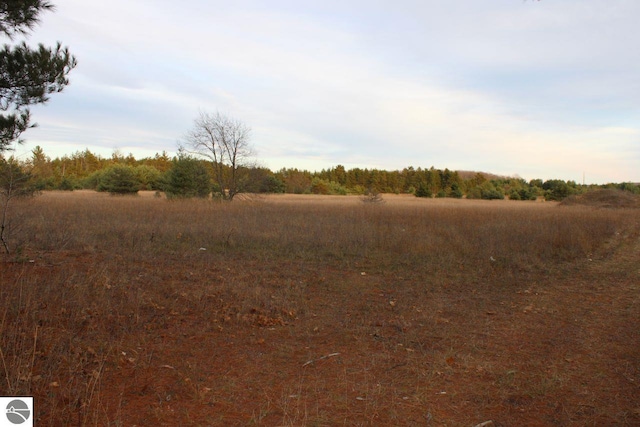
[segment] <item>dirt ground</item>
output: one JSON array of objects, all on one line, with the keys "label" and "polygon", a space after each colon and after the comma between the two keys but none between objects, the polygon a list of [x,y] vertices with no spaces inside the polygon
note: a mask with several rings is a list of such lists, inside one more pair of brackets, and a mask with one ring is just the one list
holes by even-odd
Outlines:
[{"label": "dirt ground", "polygon": [[[114,411],[130,424],[147,425],[151,418],[164,425],[223,425],[472,425],[492,419],[496,426],[587,426],[640,425],[640,246],[637,241],[631,246],[621,246],[610,260],[592,262],[586,270],[559,278],[551,276],[548,283],[524,283],[498,301],[486,301],[480,289],[466,289],[458,284],[446,285],[426,298],[434,302],[422,306],[414,302],[415,279],[362,271],[338,271],[313,265],[277,266],[276,271],[295,271],[297,275],[270,273],[274,266],[251,266],[252,273],[265,280],[307,287],[308,310],[303,317],[291,312],[272,319],[257,313],[239,326],[226,326],[223,319],[217,324],[204,324],[197,313],[183,312],[144,326],[159,332],[141,347],[130,351],[142,353],[130,361],[124,354],[118,366],[108,370],[102,383],[102,399],[106,411]],[[148,357],[143,368],[137,368],[139,357]]]},{"label": "dirt ground", "polygon": [[[72,358],[77,368],[47,376],[47,330],[46,320],[39,320],[38,345],[29,385],[37,406],[37,425],[190,426],[472,426],[491,420],[494,426],[640,426],[640,240],[637,232],[617,236],[591,258],[511,276],[486,270],[474,275],[463,269],[435,275],[428,271],[382,267],[375,263],[304,259],[256,258],[236,252],[225,254],[202,252],[195,256],[131,262],[112,253],[70,250],[30,252],[27,262],[3,261],[3,281],[21,276],[65,277],[65,286],[73,287],[73,277],[95,277],[95,291],[109,300],[85,307],[82,328],[69,335],[69,348],[55,356]],[[136,300],[135,311],[109,310],[119,300]],[[117,339],[109,338],[109,326],[130,328],[127,333],[113,332]],[[235,293],[241,284],[250,284],[250,295]]]}]

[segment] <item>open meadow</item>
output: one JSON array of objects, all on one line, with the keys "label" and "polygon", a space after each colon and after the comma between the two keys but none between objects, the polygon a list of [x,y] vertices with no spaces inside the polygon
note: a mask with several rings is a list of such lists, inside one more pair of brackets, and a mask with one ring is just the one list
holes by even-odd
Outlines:
[{"label": "open meadow", "polygon": [[493,426],[639,426],[640,414],[640,210],[566,206],[556,203],[436,199],[384,194],[384,203],[365,202],[358,196],[262,196],[225,203],[201,200],[170,201],[147,192],[136,197],[116,197],[90,191],[48,192],[32,199],[11,201],[8,234],[13,254],[0,256],[0,395],[34,395],[36,426],[467,426],[493,420]]}]

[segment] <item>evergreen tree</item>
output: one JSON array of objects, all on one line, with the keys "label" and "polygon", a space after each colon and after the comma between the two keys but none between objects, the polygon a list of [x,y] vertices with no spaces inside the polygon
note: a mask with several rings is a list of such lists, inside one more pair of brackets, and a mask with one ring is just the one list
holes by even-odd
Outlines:
[{"label": "evergreen tree", "polygon": [[[40,44],[37,49],[32,49],[23,42],[13,46],[5,45],[0,51],[0,112],[0,148],[0,152],[7,150],[14,141],[19,141],[20,135],[29,128],[35,126],[31,121],[29,105],[46,103],[49,94],[60,92],[69,82],[66,75],[76,66],[76,59],[64,48],[59,44],[54,48],[48,48]],[[42,11],[53,10],[53,5],[46,0],[2,0],[0,4],[0,33],[12,40],[14,36],[27,34],[39,21],[39,16]]]},{"label": "evergreen tree", "polygon": [[7,227],[9,216],[9,203],[11,199],[33,195],[37,189],[30,183],[30,174],[26,172],[14,157],[7,159],[0,155],[0,242],[3,246],[6,253],[10,254],[9,246],[7,240]]},{"label": "evergreen tree", "polygon": [[168,197],[190,198],[195,197],[206,198],[212,191],[211,180],[205,164],[197,159],[181,154],[178,158],[174,159],[173,166],[167,173],[167,177],[166,192]]},{"label": "evergreen tree", "polygon": [[115,164],[111,166],[102,172],[99,179],[97,191],[105,191],[115,195],[137,194],[140,187],[140,182],[133,167],[126,165]]},{"label": "evergreen tree", "polygon": [[274,176],[270,175],[264,178],[261,184],[259,191],[261,193],[285,193],[285,184],[280,180]]},{"label": "evergreen tree", "polygon": [[415,195],[416,197],[420,197],[431,198],[433,195],[431,191],[427,186],[427,185],[423,183],[419,183],[418,187],[415,191]]}]

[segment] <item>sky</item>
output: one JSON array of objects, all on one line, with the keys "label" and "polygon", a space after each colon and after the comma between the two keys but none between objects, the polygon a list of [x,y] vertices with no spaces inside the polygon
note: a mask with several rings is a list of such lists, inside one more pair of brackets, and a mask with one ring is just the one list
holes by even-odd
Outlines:
[{"label": "sky", "polygon": [[394,0],[310,0],[231,1],[204,0],[53,0],[57,11],[43,14],[40,26],[28,37],[28,44],[63,42],[77,58],[79,66],[70,73],[70,85],[44,105],[32,107],[33,118],[40,126],[23,134],[27,142],[16,151],[25,156],[38,144],[51,158],[87,149],[108,158],[115,150],[141,158],[165,151],[173,155],[201,112],[221,113],[242,121],[249,127],[257,163],[274,171],[284,167],[316,171],[337,166],[398,170],[409,166],[486,172],[529,179],[560,179],[591,183],[640,181],[640,0]]}]

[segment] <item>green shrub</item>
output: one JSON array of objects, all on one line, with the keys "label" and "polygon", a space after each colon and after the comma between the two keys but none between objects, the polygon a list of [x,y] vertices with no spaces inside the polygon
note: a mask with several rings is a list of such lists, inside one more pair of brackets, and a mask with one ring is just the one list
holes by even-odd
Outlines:
[{"label": "green shrub", "polygon": [[458,183],[456,182],[454,182],[451,187],[451,190],[449,196],[453,198],[461,198],[463,197],[463,193]]},{"label": "green shrub", "polygon": [[153,166],[145,165],[139,165],[134,168],[134,173],[140,184],[140,190],[157,190],[160,188],[161,184],[160,185],[161,172]]},{"label": "green shrub", "polygon": [[466,195],[467,199],[481,199],[482,197],[482,192],[481,187],[477,186],[468,190]]},{"label": "green shrub", "polygon": [[481,199],[490,200],[500,200],[504,199],[504,194],[501,189],[497,188],[492,181],[486,181],[480,185],[480,189]]},{"label": "green shrub", "polygon": [[510,200],[522,200],[522,198],[518,190],[514,189],[512,189],[509,193],[508,195]]},{"label": "green shrub", "polygon": [[433,197],[433,195],[430,190],[424,183],[420,183],[414,194],[415,194],[416,197],[422,197],[429,198]]},{"label": "green shrub", "polygon": [[36,190],[40,191],[47,190],[52,190],[56,188],[55,181],[56,180],[52,177],[49,177],[45,178],[40,178],[33,180],[33,184]]},{"label": "green shrub", "polygon": [[618,188],[622,190],[628,191],[634,194],[640,194],[640,185],[637,185],[629,182],[625,182],[618,185]]},{"label": "green shrub", "polygon": [[134,168],[127,165],[117,164],[111,166],[104,170],[99,179],[97,187],[97,191],[104,191],[114,195],[118,195],[137,194],[140,187],[140,182],[136,176]]},{"label": "green shrub", "polygon": [[31,196],[37,193],[37,189],[31,180],[31,174],[23,169],[19,163],[13,157],[6,159],[0,156],[0,201],[5,202],[14,197],[26,197]]},{"label": "green shrub", "polygon": [[329,187],[329,183],[325,180],[320,178],[314,177],[311,183],[310,190],[311,194],[329,194],[330,190]]},{"label": "green shrub", "polygon": [[334,181],[330,181],[329,184],[329,188],[330,194],[341,195],[346,195],[349,193],[348,192],[347,188],[340,184]]},{"label": "green shrub", "polygon": [[82,180],[81,185],[82,188],[86,189],[90,189],[97,190],[102,176],[104,172],[104,170],[97,170]]},{"label": "green shrub", "polygon": [[570,181],[568,182],[563,181],[554,179],[555,180],[549,180],[544,182],[542,186],[545,191],[544,195],[546,200],[560,201],[571,195],[577,194],[579,192],[574,183]]},{"label": "green shrub", "polygon": [[267,175],[262,181],[259,190],[260,193],[285,193],[285,184],[281,180],[271,175]]},{"label": "green shrub", "polygon": [[529,187],[528,188],[512,189],[509,193],[509,200],[535,200],[537,197],[537,192],[535,188]]},{"label": "green shrub", "polygon": [[504,199],[504,195],[499,189],[493,188],[494,189],[482,190],[481,194],[481,198],[487,200],[500,200]]},{"label": "green shrub", "polygon": [[[183,155],[174,160],[172,167],[167,173],[165,179],[166,183],[165,190],[168,198],[191,198],[195,197],[204,198],[208,197],[212,190],[211,180],[205,164],[201,161],[189,156]],[[217,190],[221,193],[221,188]]]},{"label": "green shrub", "polygon": [[58,190],[69,191],[73,191],[77,186],[75,182],[76,181],[71,178],[67,177],[62,178],[62,179],[58,185]]}]

